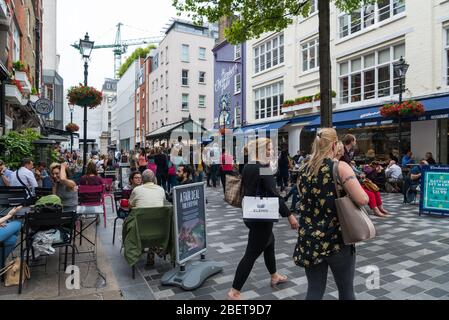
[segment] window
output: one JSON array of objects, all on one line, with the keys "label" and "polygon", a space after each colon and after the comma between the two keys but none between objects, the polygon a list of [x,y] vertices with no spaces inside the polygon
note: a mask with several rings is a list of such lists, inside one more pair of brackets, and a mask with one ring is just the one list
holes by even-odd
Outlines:
[{"label": "window", "polygon": [[168,71],[166,71],[165,74],[165,83],[166,81],[165,87],[168,88],[169,87],[168,78]]},{"label": "window", "polygon": [[165,52],[161,51],[160,56],[160,63],[163,64],[164,63],[163,59],[164,55],[164,53]]},{"label": "window", "polygon": [[199,83],[200,83],[204,84],[205,82],[205,80],[206,72],[200,71],[199,74],[199,81],[198,79]]},{"label": "window", "polygon": [[169,60],[168,49],[168,45],[165,50],[166,56],[166,64],[168,64]]},{"label": "window", "polygon": [[158,89],[159,84],[159,80],[158,79],[154,80],[156,81],[155,85],[156,83],[155,87],[155,91],[159,90]]},{"label": "window", "polygon": [[258,73],[276,66],[284,62],[284,36],[285,35],[281,34],[276,37],[267,41],[260,45],[254,48],[254,73]]},{"label": "window", "polygon": [[182,85],[184,86],[188,86],[188,75],[189,71],[187,70],[182,70]]},{"label": "window", "polygon": [[159,107],[158,100],[156,100],[155,103],[155,111],[157,112]]},{"label": "window", "polygon": [[238,94],[241,93],[241,75],[240,73],[236,75],[235,74],[234,81],[234,94]]},{"label": "window", "polygon": [[303,72],[307,71],[312,70],[319,67],[319,47],[318,39],[313,40],[306,43],[301,46],[302,56],[302,68]]},{"label": "window", "polygon": [[241,110],[238,102],[237,102],[234,109],[234,126],[237,127],[241,126]]},{"label": "window", "polygon": [[309,15],[310,15],[318,11],[318,0],[310,0],[311,4],[310,5],[310,10]]},{"label": "window", "polygon": [[446,85],[449,86],[449,29],[448,27],[445,31],[445,54],[446,68],[445,75],[446,81]]},{"label": "window", "polygon": [[374,4],[367,4],[359,9],[349,14],[343,12],[339,16],[338,23],[339,21],[339,37],[343,38],[347,36],[358,32],[376,24],[377,22],[381,22],[391,18],[405,11],[405,0],[379,0]]},{"label": "window", "polygon": [[[168,95],[166,95],[165,98],[165,112],[168,113]],[[166,123],[168,122],[167,120]]]},{"label": "window", "polygon": [[162,112],[164,109],[163,98],[162,96],[160,99],[160,108]]},{"label": "window", "polygon": [[199,50],[199,59],[204,60],[206,60],[206,48],[200,47]]},{"label": "window", "polygon": [[255,115],[255,119],[262,119],[274,117],[278,116],[282,114],[281,107],[283,103],[284,98],[283,91],[283,81],[258,89],[254,90]]},{"label": "window", "polygon": [[189,106],[189,95],[187,94],[182,94],[182,109],[184,110],[188,110]]},{"label": "window", "polygon": [[237,60],[241,58],[241,44],[239,44],[234,46],[234,60]]},{"label": "window", "polygon": [[206,96],[204,95],[199,95],[199,108],[205,108],[205,102]]},{"label": "window", "polygon": [[21,60],[20,54],[21,48],[21,41],[19,31],[17,26],[13,22],[13,44],[14,48],[13,53],[13,60],[16,61]]},{"label": "window", "polygon": [[182,47],[181,61],[185,62],[189,62],[189,45],[187,45],[183,44]]},{"label": "window", "polygon": [[160,78],[161,88],[165,87],[164,86],[163,76],[162,74]]},{"label": "window", "polygon": [[399,92],[399,82],[394,74],[393,63],[399,60],[401,56],[405,56],[405,45],[402,44],[379,50],[351,60],[343,62],[339,64],[339,95],[340,103],[343,104],[368,100],[391,96]]},{"label": "window", "polygon": [[31,37],[32,32],[31,23],[31,14],[29,8],[27,11],[27,27],[28,37]]}]

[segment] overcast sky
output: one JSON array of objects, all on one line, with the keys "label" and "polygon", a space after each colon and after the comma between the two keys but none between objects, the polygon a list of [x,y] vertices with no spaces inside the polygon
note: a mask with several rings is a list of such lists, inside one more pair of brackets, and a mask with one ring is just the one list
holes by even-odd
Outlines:
[{"label": "overcast sky", "polygon": [[[172,0],[58,0],[57,44],[58,52],[61,56],[59,72],[64,79],[65,90],[84,81],[83,64],[79,51],[70,46],[79,40],[88,32],[91,40],[95,41],[95,45],[115,43],[116,25],[120,22],[124,24],[122,28],[122,40],[159,36],[163,35],[162,31],[171,18],[176,17],[176,11],[172,6]],[[88,84],[100,89],[106,77],[112,78],[114,73],[114,57],[112,49],[97,49],[92,52],[91,59],[89,66]],[[74,117],[74,122],[82,125],[82,108],[75,108]],[[134,46],[129,48],[127,53],[122,56],[122,62],[138,47]],[[70,121],[70,112],[64,112],[66,123]]]}]

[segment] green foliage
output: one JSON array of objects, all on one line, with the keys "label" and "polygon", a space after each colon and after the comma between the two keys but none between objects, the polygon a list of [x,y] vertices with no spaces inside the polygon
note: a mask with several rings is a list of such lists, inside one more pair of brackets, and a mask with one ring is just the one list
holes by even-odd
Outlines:
[{"label": "green foliage", "polygon": [[13,67],[15,71],[19,71],[22,72],[26,71],[26,67],[24,63],[23,62],[19,60],[20,61],[16,61],[13,63]]},{"label": "green foliage", "polygon": [[145,58],[151,50],[156,48],[156,46],[152,44],[153,45],[150,45],[145,48],[138,48],[133,52],[121,66],[117,73],[120,78],[123,76],[134,61],[139,58]]},{"label": "green foliage", "polygon": [[38,95],[38,92],[36,88],[34,86],[31,90],[31,95]]},{"label": "green foliage", "polygon": [[[259,37],[263,32],[278,32],[284,29],[293,22],[293,18],[300,15],[305,17],[309,15],[311,4],[309,0],[172,0],[174,6],[178,11],[178,16],[183,12],[187,12],[189,17],[196,23],[201,23],[205,20],[212,22],[217,22],[222,17],[236,17],[229,28],[225,30],[225,35],[228,41],[233,44],[238,44],[250,39]],[[350,13],[364,4],[376,3],[376,0],[334,0],[335,5],[341,10]]]},{"label": "green foliage", "polygon": [[23,132],[11,131],[6,135],[2,136],[0,139],[0,145],[4,151],[3,158],[7,165],[12,169],[16,169],[20,167],[20,164],[23,158],[29,158],[33,159],[36,153],[32,142],[40,138],[40,134],[32,129],[25,129]]}]

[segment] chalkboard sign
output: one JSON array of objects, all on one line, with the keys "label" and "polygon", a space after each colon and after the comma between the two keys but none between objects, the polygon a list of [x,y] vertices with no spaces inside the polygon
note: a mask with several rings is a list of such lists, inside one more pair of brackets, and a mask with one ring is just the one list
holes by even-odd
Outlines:
[{"label": "chalkboard sign", "polygon": [[181,265],[195,257],[203,253],[207,250],[206,235],[206,216],[205,193],[205,183],[196,183],[178,186],[173,189],[173,198],[176,236],[176,262]]},{"label": "chalkboard sign", "polygon": [[422,168],[421,185],[420,214],[430,214],[449,215],[449,166],[426,166]]}]

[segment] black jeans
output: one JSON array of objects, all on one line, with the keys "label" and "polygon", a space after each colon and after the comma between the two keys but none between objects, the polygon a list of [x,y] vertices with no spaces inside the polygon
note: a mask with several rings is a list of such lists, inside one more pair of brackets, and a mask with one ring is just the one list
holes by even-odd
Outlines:
[{"label": "black jeans", "polygon": [[308,290],[306,300],[322,300],[324,293],[325,293],[327,280],[328,268],[330,266],[336,284],[339,292],[339,300],[355,300],[354,287],[355,264],[356,260],[355,250],[355,246],[344,246],[340,252],[329,257],[325,258],[323,262],[315,266],[305,268],[306,275],[308,282]]},{"label": "black jeans", "polygon": [[211,171],[210,173],[212,181],[212,184],[214,188],[217,186],[217,175],[219,170],[219,166],[218,164],[215,164],[211,165]]},{"label": "black jeans", "polygon": [[255,262],[260,255],[264,252],[264,259],[266,267],[271,275],[276,273],[275,246],[275,239],[272,231],[273,227],[273,222],[245,222],[245,224],[249,229],[248,244],[245,253],[238,266],[235,275],[232,287],[236,290],[240,291],[245,283],[253,267]]},{"label": "black jeans", "polygon": [[224,171],[220,170],[220,176],[223,189],[223,193],[225,194],[226,190],[226,177],[227,175],[231,175],[234,173],[231,171]]},{"label": "black jeans", "polygon": [[158,185],[161,186],[166,192],[167,188],[167,175],[166,175],[163,173],[158,173],[156,174]]}]

